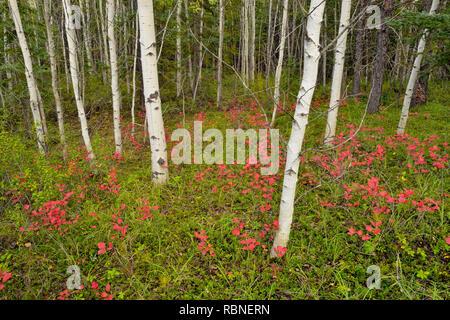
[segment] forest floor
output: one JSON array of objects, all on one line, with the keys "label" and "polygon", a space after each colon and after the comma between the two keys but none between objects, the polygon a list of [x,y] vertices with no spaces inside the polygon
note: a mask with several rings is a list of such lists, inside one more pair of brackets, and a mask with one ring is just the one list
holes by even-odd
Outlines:
[{"label": "forest floor", "polygon": [[[84,148],[75,147],[81,145],[77,119],[68,120],[69,152],[65,163],[56,146],[49,157],[38,156],[33,141],[25,141],[17,135],[0,134],[0,145],[4,151],[0,157],[2,180],[0,199],[0,299],[342,299],[449,299],[450,253],[448,151],[448,105],[432,102],[412,110],[404,137],[395,135],[400,112],[394,103],[386,103],[378,114],[364,116],[365,101],[345,100],[339,111],[338,142],[344,142],[332,150],[316,149],[323,137],[327,98],[318,96],[314,100],[304,149],[313,149],[302,155],[292,231],[287,250],[276,259],[269,259],[269,254],[277,223],[284,165],[275,176],[261,176],[259,165],[170,165],[169,184],[159,188],[152,185],[148,140],[143,144],[142,113],[133,140],[130,126],[124,129],[124,157],[113,156],[112,118],[110,114],[93,115],[89,121],[97,127],[93,139],[97,160],[95,172],[87,162]],[[191,129],[194,120],[203,121],[203,128],[259,128],[264,119],[255,101],[245,99],[231,103],[227,111],[194,112],[187,105],[186,127]],[[71,274],[66,271],[71,265],[79,266],[82,289],[68,291],[66,283]],[[381,288],[369,290],[366,285],[371,264],[380,267]],[[183,124],[179,111],[164,114],[168,135]],[[287,114],[280,113],[276,125],[284,137],[289,137],[291,121]],[[59,141],[55,130],[53,142]],[[174,143],[169,141],[169,154]]]}]

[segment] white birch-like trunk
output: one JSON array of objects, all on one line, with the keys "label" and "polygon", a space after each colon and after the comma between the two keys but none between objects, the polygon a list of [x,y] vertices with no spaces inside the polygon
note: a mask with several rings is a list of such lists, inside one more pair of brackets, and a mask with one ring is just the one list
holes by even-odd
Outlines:
[{"label": "white birch-like trunk", "polygon": [[288,7],[289,3],[288,0],[283,0],[283,8],[282,23],[280,39],[279,54],[278,62],[277,64],[275,76],[274,93],[274,108],[271,122],[271,126],[273,126],[276,116],[277,111],[280,101],[280,82],[281,78],[285,46],[287,29],[288,13]]},{"label": "white birch-like trunk", "polygon": [[11,14],[14,22],[17,35],[24,60],[26,80],[30,98],[30,104],[37,136],[37,141],[40,153],[45,154],[45,143],[44,130],[42,125],[42,121],[39,108],[39,92],[33,72],[32,59],[23,29],[21,18],[16,0],[8,0]]},{"label": "white birch-like trunk", "polygon": [[63,0],[64,11],[65,15],[65,24],[69,54],[69,59],[70,71],[76,104],[79,118],[81,126],[81,131],[84,142],[86,149],[89,153],[88,157],[91,161],[95,159],[88,130],[88,126],[86,117],[85,112],[84,104],[84,100],[81,93],[80,86],[80,76],[79,72],[78,59],[76,37],[75,29],[70,28],[69,20],[70,14],[69,10],[70,6],[70,0]]},{"label": "white birch-like trunk", "polygon": [[306,129],[311,102],[317,81],[317,76],[320,57],[320,31],[325,5],[325,1],[321,0],[311,0],[307,21],[305,42],[304,65],[303,75],[301,84],[297,99],[296,108],[292,125],[291,133],[287,148],[287,155],[283,186],[280,206],[279,227],[275,237],[271,253],[271,257],[277,257],[276,248],[281,247],[286,248],[288,241],[293,217],[296,186],[298,178],[298,173],[300,162],[300,154]]},{"label": "white birch-like trunk", "polygon": [[113,106],[114,138],[115,136],[115,149],[117,154],[122,154],[122,142],[120,126],[121,93],[120,92],[118,69],[117,56],[117,47],[114,27],[115,27],[116,4],[115,0],[107,0],[108,40],[109,48],[109,52],[111,72],[111,83]]},{"label": "white birch-like trunk", "polygon": [[132,130],[131,134],[133,139],[134,139],[135,127],[135,114],[136,92],[136,75],[137,65],[138,45],[139,41],[138,37],[139,33],[139,22],[138,18],[140,16],[136,15],[136,20],[135,25],[136,23],[135,42],[134,54],[133,69],[133,80],[132,103],[131,111],[132,119]]},{"label": "white birch-like trunk", "polygon": [[181,35],[181,20],[182,6],[182,2],[183,1],[179,0],[177,2],[177,8],[176,19],[177,27],[176,48],[177,72],[176,80],[177,92],[177,98],[181,96],[182,90],[182,75],[181,64],[182,60]]},{"label": "white birch-like trunk", "polygon": [[248,20],[249,14],[249,0],[243,0],[243,4],[241,17],[242,21],[242,29],[243,33],[242,46],[241,67],[241,71],[245,84],[249,83],[248,82],[249,74],[249,18]]},{"label": "white birch-like trunk", "polygon": [[55,101],[57,116],[58,125],[60,136],[60,142],[63,148],[63,157],[66,161],[66,152],[67,148],[65,140],[64,119],[63,112],[59,90],[59,83],[57,71],[57,64],[55,52],[55,45],[53,37],[53,33],[51,28],[52,24],[51,11],[51,0],[44,0],[44,18],[46,26],[47,36],[48,50],[50,61],[50,67],[52,82],[52,88]]},{"label": "white birch-like trunk", "polygon": [[269,0],[269,7],[268,28],[268,34],[266,48],[266,82],[268,85],[268,80],[270,72],[271,66],[271,54],[272,50],[271,46],[272,36],[272,7],[273,3],[272,0]]},{"label": "white birch-like trunk", "polygon": [[256,4],[255,0],[250,0],[249,7],[250,18],[251,22],[250,25],[251,29],[250,34],[249,57],[249,75],[250,81],[254,82],[255,76],[255,53],[256,47],[255,49],[256,29]]},{"label": "white birch-like trunk", "polygon": [[[189,32],[188,32],[187,36],[188,42],[188,53],[189,51],[188,58],[188,74],[190,87],[192,93],[194,90],[194,85],[193,66],[192,60],[191,43],[191,39],[190,41],[191,36]],[[189,12],[188,0],[185,0],[184,3],[185,11],[186,23],[189,27],[190,25]]]},{"label": "white birch-like trunk", "polygon": [[197,76],[195,83],[193,95],[193,99],[195,102],[197,95],[198,89],[200,85],[202,74],[203,61],[204,57],[203,48],[203,42],[202,44],[203,38],[203,27],[204,23],[203,18],[204,14],[204,10],[203,6],[201,7],[200,16],[199,39],[200,42],[199,45],[198,69]]},{"label": "white birch-like trunk", "polygon": [[[326,86],[327,68],[327,50],[324,50],[323,54],[322,67],[322,85],[325,89]],[[322,43],[323,41],[323,48],[325,48],[327,44],[327,31],[326,33],[327,27],[327,19],[325,14],[324,19],[324,25]]]},{"label": "white birch-like trunk", "polygon": [[337,40],[335,50],[335,61],[333,71],[332,81],[330,102],[329,106],[327,123],[325,133],[325,142],[327,145],[331,145],[334,139],[336,131],[337,118],[341,95],[341,89],[344,69],[346,46],[347,38],[351,7],[351,0],[342,0],[342,2],[339,29],[338,34],[341,35]]},{"label": "white birch-like trunk", "polygon": [[168,177],[168,169],[167,150],[162,112],[158,78],[156,40],[153,7],[153,0],[138,0],[138,7],[140,30],[142,72],[145,102],[146,111],[150,141],[152,170],[152,179],[155,184],[166,184]]},{"label": "white birch-like trunk", "polygon": [[217,90],[217,108],[220,108],[222,100],[222,82],[223,62],[223,51],[224,29],[224,22],[225,18],[224,9],[225,11],[224,4],[224,0],[219,0],[219,40],[218,59],[217,82],[218,87]]},{"label": "white birch-like trunk", "polygon": [[61,36],[61,41],[63,56],[64,69],[64,73],[66,81],[66,91],[70,93],[70,79],[69,81],[70,74],[68,65],[68,61],[66,51],[66,43],[64,35],[65,34],[64,19],[64,10],[62,13],[60,30]]},{"label": "white birch-like trunk", "polygon": [[[418,77],[425,48],[426,42],[426,38],[428,34],[428,29],[425,29],[419,42],[418,46],[417,53],[409,79],[403,103],[402,111],[400,119],[397,130],[397,134],[404,134],[409,114],[409,110],[413,93],[414,91],[414,87]],[[437,9],[439,5],[439,0],[433,0],[430,10],[429,14],[435,14]]]}]

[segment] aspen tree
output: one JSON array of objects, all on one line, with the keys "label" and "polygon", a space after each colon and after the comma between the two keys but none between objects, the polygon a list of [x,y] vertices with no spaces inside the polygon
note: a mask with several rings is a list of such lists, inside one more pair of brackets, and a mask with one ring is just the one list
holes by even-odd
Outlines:
[{"label": "aspen tree", "polygon": [[155,184],[166,184],[168,177],[168,168],[167,151],[164,127],[161,106],[159,83],[158,78],[156,40],[154,19],[153,4],[153,0],[138,0],[138,7],[140,31],[142,73],[146,111],[150,141],[151,153],[152,179]]},{"label": "aspen tree", "polygon": [[335,136],[338,111],[341,98],[341,91],[344,68],[346,47],[347,38],[351,6],[351,0],[342,0],[341,12],[338,35],[340,35],[336,42],[335,53],[335,59],[333,71],[331,93],[325,136],[325,143],[331,145]]},{"label": "aspen tree", "polygon": [[117,154],[122,154],[122,142],[120,126],[121,93],[120,92],[118,69],[117,56],[117,48],[115,32],[114,27],[115,27],[116,5],[115,0],[107,0],[107,20],[108,38],[111,75],[111,85],[113,105],[114,139],[115,137],[115,149]]},{"label": "aspen tree", "polygon": [[272,116],[271,126],[273,126],[276,116],[277,111],[280,101],[280,85],[281,77],[283,62],[285,46],[287,30],[288,12],[288,7],[289,3],[288,0],[283,0],[283,9],[282,22],[280,39],[278,63],[276,69],[275,75],[274,96],[274,108]]},{"label": "aspen tree", "polygon": [[287,148],[287,155],[280,207],[279,222],[279,227],[275,237],[271,253],[271,257],[276,257],[278,249],[287,247],[293,217],[295,194],[302,147],[311,103],[317,80],[318,69],[320,57],[320,34],[325,4],[325,0],[311,0],[310,5],[306,28],[306,34],[304,48],[304,65],[302,81],[300,87],[297,98],[296,107],[290,137]]},{"label": "aspen tree", "polygon": [[71,24],[71,7],[70,0],[63,0],[64,11],[65,15],[65,24],[69,54],[69,62],[71,79],[79,118],[81,126],[81,131],[86,149],[89,153],[88,159],[92,161],[96,159],[94,154],[89,134],[87,121],[85,112],[84,99],[83,99],[80,87],[80,75],[78,59],[76,31]]},{"label": "aspen tree", "polygon": [[180,97],[182,92],[182,74],[181,65],[182,59],[181,54],[182,56],[181,47],[181,20],[182,6],[182,2],[181,0],[177,0],[177,10],[176,17],[177,29],[176,46],[176,50],[177,72],[176,79],[177,93],[177,97]]},{"label": "aspen tree", "polygon": [[30,97],[30,105],[37,137],[37,141],[40,153],[45,154],[45,137],[42,120],[40,112],[40,98],[39,100],[40,95],[36,80],[33,73],[33,66],[30,52],[23,29],[22,22],[17,2],[16,0],[8,0],[11,14],[14,22],[17,35],[24,60],[26,81]]},{"label": "aspen tree", "polygon": [[63,112],[59,90],[59,83],[57,71],[57,62],[55,52],[55,45],[53,37],[52,27],[51,8],[51,0],[44,0],[44,18],[46,26],[47,36],[48,49],[50,61],[50,67],[52,82],[52,88],[56,106],[58,126],[60,135],[60,142],[63,148],[63,155],[64,161],[66,158],[66,150],[67,148],[65,140],[64,119]]},{"label": "aspen tree", "polygon": [[[419,41],[417,52],[407,86],[404,100],[400,119],[397,130],[397,134],[404,134],[409,114],[409,110],[414,89],[415,84],[418,77],[425,48],[426,42],[426,38],[429,32],[428,29],[425,29]],[[439,0],[433,0],[430,10],[430,15],[435,14],[439,5]]]},{"label": "aspen tree", "polygon": [[217,90],[217,108],[220,108],[222,99],[222,82],[223,62],[223,51],[224,29],[224,21],[225,17],[224,10],[225,10],[224,5],[224,0],[219,0],[219,38],[218,59],[217,82],[218,87]]}]

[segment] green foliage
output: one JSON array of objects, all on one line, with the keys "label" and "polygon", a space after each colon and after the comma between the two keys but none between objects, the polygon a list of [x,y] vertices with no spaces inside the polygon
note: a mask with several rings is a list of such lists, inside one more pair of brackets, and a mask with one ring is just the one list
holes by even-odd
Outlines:
[{"label": "green foliage", "polygon": [[419,12],[407,10],[403,12],[394,19],[389,20],[388,25],[403,31],[405,35],[411,27],[416,31],[404,38],[414,45],[422,35],[426,28],[429,32],[427,40],[427,51],[429,51],[426,61],[430,61],[433,67],[447,65],[450,60],[450,15],[448,12],[449,8],[445,8],[445,12],[442,12],[431,15],[426,12]]}]

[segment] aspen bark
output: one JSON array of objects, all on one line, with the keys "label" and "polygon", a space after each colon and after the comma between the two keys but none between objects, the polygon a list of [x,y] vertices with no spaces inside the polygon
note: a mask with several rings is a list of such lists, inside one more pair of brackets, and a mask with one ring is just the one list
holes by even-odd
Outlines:
[{"label": "aspen bark", "polygon": [[132,138],[134,138],[135,128],[135,114],[136,92],[136,82],[137,60],[138,55],[139,29],[139,19],[138,21],[139,16],[137,15],[136,14],[135,29],[136,27],[135,38],[134,56],[133,67],[133,80],[132,88],[133,86],[132,97],[132,105],[131,109],[132,121],[132,129],[131,134]]},{"label": "aspen bark", "polygon": [[152,175],[152,179],[155,184],[166,184],[168,177],[168,165],[166,141],[162,114],[157,65],[156,39],[153,9],[153,0],[138,0],[138,7],[140,30],[141,58],[142,64],[142,74],[144,90],[146,112],[149,131],[151,152]]},{"label": "aspen bark", "polygon": [[[188,43],[188,75],[191,92],[192,94],[194,90],[194,86],[193,65],[192,59],[191,44],[191,37],[189,31],[187,35]],[[186,23],[189,29],[190,25],[189,12],[188,0],[185,0],[184,3],[185,11]]]},{"label": "aspen bark", "polygon": [[338,34],[341,35],[337,40],[335,50],[335,61],[333,71],[331,94],[326,128],[325,133],[325,143],[331,146],[335,136],[338,110],[341,99],[341,90],[343,77],[345,58],[346,46],[351,6],[351,0],[342,0],[339,28]]},{"label": "aspen bark", "polygon": [[204,56],[203,49],[203,31],[204,23],[203,19],[204,15],[204,10],[203,5],[200,12],[199,34],[199,40],[200,42],[198,50],[198,58],[197,75],[194,88],[193,96],[193,100],[195,101],[197,96],[198,89],[200,85],[202,75],[203,63]]},{"label": "aspen bark", "polygon": [[276,258],[279,247],[285,248],[288,241],[293,217],[296,186],[298,178],[298,173],[300,162],[300,156],[311,103],[317,80],[318,69],[320,57],[320,31],[325,5],[325,1],[321,0],[311,0],[307,21],[305,42],[304,65],[303,75],[301,84],[297,99],[295,112],[290,137],[287,148],[287,154],[281,201],[280,205],[279,226],[274,241],[270,256]]},{"label": "aspen bark", "polygon": [[40,103],[39,98],[39,91],[36,80],[34,76],[31,56],[24,32],[20,14],[16,0],[8,0],[11,14],[14,22],[17,35],[24,60],[26,81],[30,97],[30,104],[37,137],[37,141],[40,153],[44,154],[46,149],[45,142],[45,136],[39,106]]},{"label": "aspen bark", "polygon": [[117,48],[115,32],[114,27],[115,27],[116,5],[115,0],[107,0],[107,18],[108,22],[107,26],[108,32],[108,38],[111,75],[111,83],[113,106],[114,138],[115,136],[115,149],[117,154],[122,154],[122,142],[120,126],[121,95],[120,90],[117,57]]},{"label": "aspen bark", "polygon": [[88,158],[92,161],[95,160],[95,155],[94,155],[89,134],[87,121],[85,113],[84,102],[81,91],[80,86],[80,74],[78,61],[77,46],[77,42],[75,29],[72,29],[70,25],[69,20],[71,16],[70,8],[71,8],[70,0],[63,0],[64,11],[65,15],[65,26],[66,30],[67,40],[69,51],[69,59],[70,71],[76,104],[79,118],[81,126],[81,131],[84,142],[86,149],[89,154]]},{"label": "aspen bark", "polygon": [[52,88],[56,106],[58,126],[60,135],[60,142],[63,148],[63,157],[66,161],[66,152],[67,148],[65,139],[64,120],[63,112],[59,90],[59,83],[57,71],[57,64],[55,52],[55,45],[53,37],[53,33],[51,28],[52,24],[51,11],[51,0],[44,0],[44,18],[46,26],[47,36],[48,49],[50,61],[50,67],[52,82]]},{"label": "aspen bark", "polygon": [[176,49],[177,71],[176,79],[177,93],[177,97],[178,99],[181,95],[182,91],[182,76],[181,63],[182,59],[181,54],[182,56],[181,49],[181,20],[182,4],[181,0],[177,0],[177,9],[176,18],[177,28]]},{"label": "aspen bark", "polygon": [[217,82],[217,108],[220,108],[222,101],[222,82],[223,62],[223,52],[224,30],[224,23],[225,18],[224,9],[225,11],[224,4],[224,0],[219,0],[219,40],[218,59]]},{"label": "aspen bark", "polygon": [[282,23],[280,39],[279,52],[279,56],[275,74],[274,95],[274,106],[271,123],[271,126],[273,126],[280,101],[280,85],[283,62],[285,47],[287,29],[288,13],[288,7],[289,3],[288,0],[283,0],[283,8]]},{"label": "aspen bark", "polygon": [[[397,134],[404,134],[409,114],[409,110],[414,89],[415,84],[418,77],[425,48],[426,42],[426,38],[428,35],[428,29],[425,29],[419,42],[417,52],[407,86],[400,119],[397,130]],[[430,10],[430,15],[435,14],[437,9],[439,5],[439,0],[433,0]]]},{"label": "aspen bark", "polygon": [[255,48],[256,42],[255,44],[256,36],[256,5],[255,0],[250,0],[249,4],[250,24],[250,34],[249,55],[249,75],[250,81],[254,82],[255,76],[255,56],[256,46]]}]

